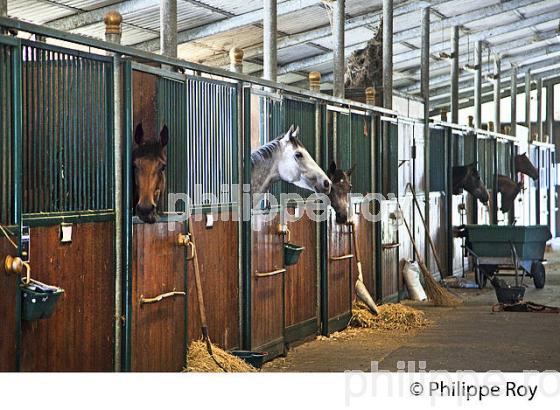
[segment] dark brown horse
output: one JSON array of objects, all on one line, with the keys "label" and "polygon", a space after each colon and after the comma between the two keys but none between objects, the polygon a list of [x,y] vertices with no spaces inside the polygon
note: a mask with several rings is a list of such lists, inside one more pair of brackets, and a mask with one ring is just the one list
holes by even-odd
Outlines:
[{"label": "dark brown horse", "polygon": [[342,224],[346,223],[348,221],[349,201],[348,197],[352,187],[350,177],[355,168],[355,164],[349,169],[345,171],[337,167],[336,163],[332,161],[327,172],[327,174],[332,183],[331,191],[328,196],[330,200],[331,205],[335,211],[336,217],[336,222]]},{"label": "dark brown horse", "polygon": [[519,172],[527,175],[534,180],[537,180],[539,176],[538,170],[534,166],[525,153],[516,155],[514,159],[516,172]]},{"label": "dark brown horse", "polygon": [[152,224],[156,222],[158,213],[160,211],[166,186],[166,181],[165,170],[167,163],[167,154],[165,148],[168,142],[168,129],[165,124],[160,132],[159,138],[145,138],[144,132],[141,122],[136,127],[134,135],[134,139],[136,146],[133,151],[132,158],[134,181],[134,192],[133,192],[136,214],[142,221]]},{"label": "dark brown horse", "polygon": [[514,201],[519,193],[523,188],[523,182],[516,182],[508,177],[503,175],[498,175],[498,192],[501,193],[501,206],[500,210],[505,213],[510,211],[513,207]]},{"label": "dark brown horse", "polygon": [[485,185],[481,179],[480,174],[476,166],[476,162],[471,164],[462,166],[454,166],[452,170],[453,178],[453,195],[459,195],[465,190],[483,203],[487,203],[489,199],[489,195]]}]

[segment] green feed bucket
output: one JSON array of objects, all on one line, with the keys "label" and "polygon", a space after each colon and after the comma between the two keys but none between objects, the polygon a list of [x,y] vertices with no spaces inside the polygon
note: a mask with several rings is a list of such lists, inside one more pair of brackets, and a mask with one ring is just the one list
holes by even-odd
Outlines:
[{"label": "green feed bucket", "polygon": [[52,290],[45,290],[38,288],[33,289],[27,285],[21,285],[22,309],[22,320],[30,321],[49,318],[53,313],[56,307],[57,302],[60,296],[64,293],[63,289],[53,287]]},{"label": "green feed bucket", "polygon": [[305,248],[300,246],[288,243],[284,243],[284,262],[285,266],[288,266],[293,265],[297,263],[300,255]]}]

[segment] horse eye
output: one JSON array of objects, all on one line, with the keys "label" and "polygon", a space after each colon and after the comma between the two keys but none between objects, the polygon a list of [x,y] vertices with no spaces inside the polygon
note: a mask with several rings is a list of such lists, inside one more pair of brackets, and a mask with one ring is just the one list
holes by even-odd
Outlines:
[{"label": "horse eye", "polygon": [[166,164],[162,164],[161,166],[160,164],[160,172],[161,172],[165,171],[166,167]]},{"label": "horse eye", "polygon": [[301,159],[303,158],[303,154],[300,152],[296,152],[295,155],[296,159]]}]

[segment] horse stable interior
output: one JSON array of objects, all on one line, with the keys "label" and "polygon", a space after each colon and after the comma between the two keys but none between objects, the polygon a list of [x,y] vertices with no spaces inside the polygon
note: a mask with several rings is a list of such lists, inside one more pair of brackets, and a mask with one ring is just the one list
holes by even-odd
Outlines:
[{"label": "horse stable interior", "polygon": [[[476,264],[457,231],[462,225],[546,226],[554,239],[559,229],[556,147],[560,144],[560,4],[557,0],[312,1],[134,0],[0,0],[0,177],[3,188],[0,198],[0,258],[7,263],[0,273],[0,371],[32,371],[182,371],[190,342],[203,337],[196,275],[199,270],[209,339],[222,349],[267,352],[267,360],[289,355],[291,347],[344,330],[350,321],[358,277],[378,304],[396,303],[409,297],[402,273],[403,261],[422,258],[435,280],[470,275]],[[326,219],[316,223],[307,212],[314,200],[275,202],[271,197],[295,193],[306,199],[311,191],[283,181],[275,182],[261,201],[254,205],[244,194],[251,188],[252,151],[286,133],[292,125],[299,126],[298,142],[325,173],[333,161],[342,170],[351,170],[347,223],[339,223],[337,212],[328,206]],[[138,217],[138,151],[144,138],[160,141],[166,156],[158,171],[164,175],[154,224]],[[28,278],[64,289],[50,317],[31,319],[22,290]],[[302,251],[296,263],[285,263],[288,242]],[[369,46],[378,59],[352,65]],[[468,185],[471,178],[486,186],[486,200]],[[513,183],[514,197],[509,199],[500,176]],[[455,171],[460,169],[467,181],[458,191]],[[524,169],[525,160],[534,166],[534,178]],[[371,201],[367,194],[382,194],[382,199]],[[478,268],[475,283],[485,285]],[[558,292],[546,301],[558,305]],[[184,234],[193,241],[184,247]]]}]

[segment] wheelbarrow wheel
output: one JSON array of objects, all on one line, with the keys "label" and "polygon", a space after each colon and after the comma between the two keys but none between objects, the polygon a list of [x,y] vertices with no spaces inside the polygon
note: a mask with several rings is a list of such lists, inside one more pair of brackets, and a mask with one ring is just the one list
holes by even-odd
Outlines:
[{"label": "wheelbarrow wheel", "polygon": [[541,289],[544,287],[545,283],[545,269],[543,264],[539,261],[536,261],[532,263],[531,270],[531,275],[533,278],[534,284],[537,289]]},{"label": "wheelbarrow wheel", "polygon": [[479,289],[483,289],[486,286],[488,278],[485,272],[480,266],[476,266],[474,270],[475,276],[475,281],[479,288]]}]

